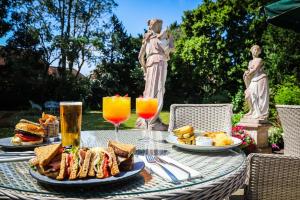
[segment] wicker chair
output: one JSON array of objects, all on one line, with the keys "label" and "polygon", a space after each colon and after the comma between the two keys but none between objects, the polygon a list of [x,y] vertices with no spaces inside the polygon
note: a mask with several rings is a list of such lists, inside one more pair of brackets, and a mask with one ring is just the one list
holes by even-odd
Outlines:
[{"label": "wicker chair", "polygon": [[249,200],[280,200],[284,199],[289,200],[300,200],[300,172],[299,168],[300,164],[300,157],[269,154],[250,154],[248,158],[250,169],[250,174],[249,183],[246,189],[245,197]]},{"label": "wicker chair", "polygon": [[169,132],[179,127],[187,125],[192,125],[196,129],[207,131],[224,131],[231,134],[231,128],[232,104],[173,104],[170,108],[170,113]]},{"label": "wicker chair", "polygon": [[276,105],[276,106],[279,116],[283,128],[284,136],[283,135],[284,142],[284,154],[287,155],[296,156],[300,156],[300,106],[288,105]]}]

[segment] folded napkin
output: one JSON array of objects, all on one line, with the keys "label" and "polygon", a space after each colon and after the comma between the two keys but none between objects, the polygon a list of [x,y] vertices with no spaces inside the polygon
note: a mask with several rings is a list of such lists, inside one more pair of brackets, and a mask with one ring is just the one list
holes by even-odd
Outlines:
[{"label": "folded napkin", "polygon": [[[145,157],[146,156],[138,156],[140,159],[144,161],[146,169],[151,170],[149,171],[153,172],[164,179],[169,182],[172,182],[171,178],[167,175],[167,174],[161,167],[156,164],[152,163],[148,163]],[[190,178],[194,178],[201,177],[201,173],[193,169],[178,162],[167,156],[158,156],[161,158],[166,161],[174,164],[184,169],[189,172],[190,172],[191,177]],[[171,165],[160,163],[162,165],[174,174],[179,181],[183,181],[189,179],[188,174],[180,169]]]}]

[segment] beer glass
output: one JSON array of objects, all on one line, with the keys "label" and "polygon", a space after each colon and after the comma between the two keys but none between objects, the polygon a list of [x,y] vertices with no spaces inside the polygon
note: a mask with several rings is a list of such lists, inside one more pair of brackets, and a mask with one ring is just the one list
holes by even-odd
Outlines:
[{"label": "beer glass", "polygon": [[60,113],[61,131],[62,145],[65,146],[71,146],[69,145],[76,146],[80,146],[80,137],[82,118],[82,102],[60,102]]}]

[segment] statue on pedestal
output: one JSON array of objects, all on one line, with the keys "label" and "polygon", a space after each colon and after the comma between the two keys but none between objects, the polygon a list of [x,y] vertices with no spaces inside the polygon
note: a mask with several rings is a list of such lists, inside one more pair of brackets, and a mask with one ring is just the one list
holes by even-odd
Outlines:
[{"label": "statue on pedestal", "polygon": [[[145,84],[145,88],[143,94],[144,98],[158,98],[158,110],[156,114],[149,122],[149,127],[153,130],[158,130],[163,131],[168,129],[168,126],[162,123],[161,118],[160,120],[159,115],[163,107],[163,99],[165,91],[165,84],[167,73],[167,62],[170,58],[169,56],[170,52],[174,50],[173,38],[168,29],[161,32],[163,20],[158,19],[152,19],[148,21],[148,31],[144,35],[141,48],[139,54],[139,61],[142,67],[144,74]],[[139,118],[136,123],[136,126],[139,128],[145,124],[143,119]]]},{"label": "statue on pedestal", "polygon": [[268,79],[266,74],[264,71],[264,65],[263,60],[259,56],[261,52],[261,48],[257,45],[253,45],[250,50],[252,54],[253,59],[249,62],[248,66],[248,70],[246,70],[243,76],[244,81],[246,86],[245,95],[245,99],[249,107],[249,113],[245,114],[244,118],[262,121],[267,121],[269,112],[269,92]]}]

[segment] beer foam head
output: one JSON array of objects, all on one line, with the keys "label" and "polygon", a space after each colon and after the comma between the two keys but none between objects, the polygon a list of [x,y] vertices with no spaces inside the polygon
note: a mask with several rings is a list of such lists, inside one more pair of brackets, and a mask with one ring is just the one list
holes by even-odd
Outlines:
[{"label": "beer foam head", "polygon": [[60,102],[60,105],[67,105],[65,106],[74,105],[82,105],[82,102]]}]

